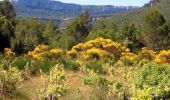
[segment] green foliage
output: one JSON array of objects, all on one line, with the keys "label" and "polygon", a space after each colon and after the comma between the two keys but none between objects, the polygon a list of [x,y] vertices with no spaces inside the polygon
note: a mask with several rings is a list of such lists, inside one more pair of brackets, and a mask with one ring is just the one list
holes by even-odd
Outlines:
[{"label": "green foliage", "polygon": [[14,18],[16,15],[14,11],[13,6],[14,5],[10,4],[12,3],[7,0],[4,0],[2,3],[0,0],[0,15],[4,16],[8,19],[10,20],[14,19]]},{"label": "green foliage", "polygon": [[22,19],[16,26],[14,37],[11,42],[11,45],[14,50],[18,53],[21,54],[21,53],[25,53],[31,50],[36,46],[41,43],[41,39],[42,39],[41,35],[43,31],[44,27],[44,25],[41,21],[37,21],[33,18],[32,18],[28,20],[24,19]]},{"label": "green foliage", "polygon": [[68,27],[67,26],[66,32],[73,37],[76,41],[76,43],[79,42],[83,41],[84,38],[85,40],[85,38],[88,34],[90,30],[90,28],[91,24],[90,26],[89,15],[87,11],[83,13],[79,16],[73,21],[72,21]]},{"label": "green foliage", "polygon": [[166,21],[162,14],[160,14],[160,12],[154,9],[152,10],[151,10],[146,14],[145,19],[145,31],[146,32],[142,33],[143,37],[143,40],[145,44],[146,45],[150,48],[158,50],[163,49],[169,49],[170,43],[169,38],[170,40],[170,37],[168,35],[169,30],[167,24],[166,26]]},{"label": "green foliage", "polygon": [[11,37],[13,36],[15,23],[15,13],[12,5],[11,2],[10,2],[7,0],[3,1],[4,2],[0,1],[0,51],[3,51],[4,48],[10,47],[10,45]]},{"label": "green foliage", "polygon": [[66,58],[60,58],[62,59],[58,61],[62,64],[63,64],[65,69],[68,70],[73,70],[74,71],[79,69],[79,65],[77,64],[75,60],[70,59]]},{"label": "green foliage", "polygon": [[122,38],[123,40],[123,44],[132,51],[135,51],[139,49],[143,46],[142,43],[141,44],[137,38],[138,34],[138,30],[136,26],[134,24],[124,23],[120,28],[119,30]]},{"label": "green foliage", "polygon": [[11,38],[13,35],[13,31],[14,27],[8,19],[7,20],[5,16],[1,16],[0,14],[0,51],[3,51],[3,49],[10,46],[10,42]]},{"label": "green foliage", "polygon": [[[140,72],[136,73],[136,77],[133,79],[131,80],[133,80],[130,92],[132,96],[132,98],[141,99],[151,99],[155,97],[160,96],[160,100],[162,98],[163,100],[163,97],[164,93],[169,92],[169,87],[170,83],[169,79],[170,75],[170,66],[168,65],[159,65],[150,63],[145,65],[138,71]],[[166,97],[164,98],[169,98],[167,97]]]},{"label": "green foliage", "polygon": [[42,34],[42,43],[46,45],[49,45],[51,47],[58,47],[58,43],[59,45],[58,41],[60,38],[60,31],[57,30],[57,28],[52,21],[49,21],[46,26],[45,29]]},{"label": "green foliage", "polygon": [[53,98],[57,99],[61,98],[61,96],[65,95],[66,91],[65,85],[64,83],[66,79],[64,70],[64,66],[62,65],[56,64],[58,65],[56,65],[50,70],[49,74],[42,74],[42,86],[40,90],[40,96],[38,96],[42,99],[46,99],[44,98],[49,99],[47,98],[51,99],[55,99]]},{"label": "green foliage", "polygon": [[13,63],[15,67],[16,66],[18,69],[23,70],[25,66],[29,63],[31,63],[31,59],[25,56],[21,56],[17,58],[16,58]]},{"label": "green foliage", "polygon": [[115,81],[109,80],[103,76],[99,74],[94,72],[94,70],[87,69],[87,75],[84,79],[84,84],[88,85],[92,88],[91,99],[100,100],[109,100],[115,98],[120,99],[120,95],[122,95],[123,91],[123,87],[122,83],[118,82],[120,81],[114,80]]},{"label": "green foliage", "polygon": [[12,94],[16,92],[16,84],[22,81],[21,72],[17,69],[14,67],[9,67],[9,68],[8,70],[4,70],[1,66],[0,64],[0,96],[12,96]]},{"label": "green foliage", "polygon": [[109,81],[107,80],[103,77],[97,73],[94,72],[94,70],[87,70],[87,75],[84,79],[84,84],[88,85],[92,87],[91,99],[102,100],[106,99],[108,91],[108,87],[107,86]]},{"label": "green foliage", "polygon": [[119,40],[120,39],[120,35],[119,35],[116,33],[118,28],[117,27],[117,26],[113,20],[108,21],[100,20],[96,22],[95,23],[92,27],[92,30],[87,37],[87,40],[90,40],[98,37],[102,37],[114,40]]},{"label": "green foliage", "polygon": [[86,68],[91,70],[95,70],[93,71],[101,73],[103,72],[102,66],[103,62],[89,62],[86,64]]}]

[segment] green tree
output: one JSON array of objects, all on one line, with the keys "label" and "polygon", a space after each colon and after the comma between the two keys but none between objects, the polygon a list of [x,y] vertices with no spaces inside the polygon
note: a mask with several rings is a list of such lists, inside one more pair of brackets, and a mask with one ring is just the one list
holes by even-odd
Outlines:
[{"label": "green tree", "polygon": [[117,31],[117,26],[114,22],[114,20],[110,20],[106,22],[104,21],[106,20],[101,20],[97,21],[92,27],[92,30],[88,36],[87,38],[88,40],[93,39],[97,37],[101,37],[108,38],[114,40],[118,40],[119,36],[117,33],[116,35]]},{"label": "green tree", "polygon": [[5,0],[2,2],[1,0],[0,5],[0,15],[6,16],[6,18],[10,20],[14,18],[16,16],[13,6],[9,0]]},{"label": "green tree", "polygon": [[10,21],[8,19],[7,20],[5,16],[0,16],[0,51],[3,51],[4,48],[10,47],[10,40],[13,35],[13,34],[12,31],[13,33],[13,28],[14,28]]},{"label": "green tree", "polygon": [[16,25],[14,37],[11,42],[11,45],[14,50],[18,53],[21,54],[21,53],[25,53],[30,50],[31,50],[37,46],[38,44],[42,43],[42,34],[44,30],[45,26],[43,22],[39,21],[36,21],[36,19],[32,18],[28,20],[24,19],[23,19]]},{"label": "green tree", "polygon": [[42,40],[43,44],[49,45],[55,47],[55,45],[56,45],[59,38],[59,35],[60,31],[56,29],[58,28],[53,24],[53,21],[49,21],[47,24],[45,29],[42,34]]},{"label": "green tree", "polygon": [[10,47],[10,43],[11,39],[13,36],[15,24],[15,16],[16,16],[12,5],[11,2],[7,1],[9,0],[3,0],[5,1],[0,1],[0,51],[3,51],[4,48],[9,47]]},{"label": "green tree", "polygon": [[85,12],[82,14],[73,21],[72,21],[68,27],[67,28],[67,33],[73,37],[76,41],[76,43],[80,42],[84,40],[88,34],[90,30],[90,28],[91,24],[90,26],[89,16],[88,12]]},{"label": "green tree", "polygon": [[119,30],[123,41],[122,41],[125,46],[129,48],[130,48],[131,51],[136,51],[136,50],[141,48],[142,46],[143,48],[143,44],[137,39],[138,33],[139,33],[137,28],[134,24],[124,23],[120,28]]},{"label": "green tree", "polygon": [[166,22],[166,21],[162,14],[159,14],[161,13],[157,10],[153,9],[147,13],[145,17],[145,22],[144,31],[145,29],[144,33],[142,33],[145,45],[153,49],[158,50],[162,49],[166,49],[170,48],[170,37],[168,35],[169,30],[167,25]]}]

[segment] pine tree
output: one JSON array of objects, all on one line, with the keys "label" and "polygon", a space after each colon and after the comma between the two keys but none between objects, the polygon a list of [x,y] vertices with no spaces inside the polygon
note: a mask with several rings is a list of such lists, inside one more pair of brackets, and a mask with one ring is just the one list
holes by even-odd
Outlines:
[{"label": "pine tree", "polygon": [[157,10],[153,9],[147,13],[145,17],[145,22],[144,31],[145,29],[144,33],[142,33],[145,45],[153,49],[158,50],[162,49],[166,49],[170,48],[170,37],[168,35],[169,29],[166,23],[166,21],[162,14],[159,14],[161,13]]}]

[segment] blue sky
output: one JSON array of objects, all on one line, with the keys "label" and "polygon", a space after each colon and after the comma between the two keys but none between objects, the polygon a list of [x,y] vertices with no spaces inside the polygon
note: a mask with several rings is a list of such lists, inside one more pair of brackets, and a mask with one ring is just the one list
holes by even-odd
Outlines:
[{"label": "blue sky", "polygon": [[96,5],[116,5],[121,6],[119,5],[126,6],[130,6],[128,5],[133,6],[141,6],[151,0],[57,0],[55,1],[59,1],[67,3],[73,3],[87,5],[87,4]]}]

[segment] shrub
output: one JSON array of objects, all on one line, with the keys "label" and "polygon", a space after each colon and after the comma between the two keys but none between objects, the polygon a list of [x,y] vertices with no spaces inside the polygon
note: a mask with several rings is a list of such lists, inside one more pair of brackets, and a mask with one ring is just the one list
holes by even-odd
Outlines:
[{"label": "shrub", "polygon": [[139,53],[138,52],[139,59],[142,59],[140,60],[145,59],[150,61],[155,59],[156,52],[152,50],[145,47],[144,48],[143,47]]},{"label": "shrub", "polygon": [[5,96],[3,95],[8,96],[12,96],[12,94],[16,92],[16,84],[22,81],[21,72],[17,69],[14,67],[9,67],[9,69],[7,70],[2,69],[1,65],[0,67],[0,96]]},{"label": "shrub", "polygon": [[49,72],[49,71],[52,67],[58,63],[57,61],[44,60],[42,61],[33,61],[29,64],[31,72],[33,73],[31,74],[37,74],[41,71],[40,70],[44,72]]},{"label": "shrub", "polygon": [[150,64],[146,64],[139,70],[140,71],[136,73],[135,78],[131,79],[133,80],[131,85],[130,91],[129,92],[131,93],[131,97],[133,98],[140,99],[151,99],[155,97],[155,96],[159,96],[161,97],[163,96],[165,92],[170,92],[170,79],[169,81],[170,73],[170,66],[168,65],[161,65],[149,63]]},{"label": "shrub", "polygon": [[91,92],[92,99],[102,100],[106,100],[104,99],[108,100],[109,98],[112,99],[116,97],[119,98],[119,97],[123,92],[123,87],[122,83],[121,83],[118,81],[114,80],[114,81],[106,79],[105,77],[97,73],[93,70],[89,70],[88,68],[87,72],[87,76],[84,79],[84,84],[89,85],[92,89],[92,94]]},{"label": "shrub", "polygon": [[154,60],[154,62],[161,64],[166,63],[170,63],[170,50],[164,50],[160,51],[158,55],[157,54]]},{"label": "shrub", "polygon": [[67,58],[60,58],[59,63],[63,64],[65,67],[64,68],[68,70],[78,70],[79,68],[79,64],[74,60]]},{"label": "shrub", "polygon": [[65,95],[66,91],[66,88],[64,82],[65,84],[66,79],[64,70],[64,66],[62,65],[56,64],[58,65],[56,65],[50,70],[49,74],[42,74],[42,86],[40,90],[40,98],[42,99],[46,99],[44,98],[49,99],[47,98],[52,99],[58,99],[62,96]]},{"label": "shrub", "polygon": [[89,62],[86,64],[86,68],[92,70],[94,70],[96,72],[103,73],[103,69],[102,66],[103,62]]},{"label": "shrub", "polygon": [[87,73],[87,75],[84,79],[84,84],[88,85],[92,88],[91,99],[95,99],[95,98],[99,100],[103,100],[107,97],[108,87],[107,86],[109,81],[107,80],[99,74],[94,72],[94,70],[89,70],[88,68]]},{"label": "shrub", "polygon": [[123,62],[125,66],[131,66],[137,61],[138,57],[136,54],[129,52],[123,52],[121,57],[120,60],[121,61]]},{"label": "shrub", "polygon": [[15,67],[16,66],[18,69],[23,70],[24,68],[27,64],[28,63],[32,62],[31,61],[31,59],[25,56],[19,56],[21,57],[17,57],[14,61],[13,63]]},{"label": "shrub", "polygon": [[108,55],[108,54],[113,56],[113,58],[118,59],[119,59],[122,52],[127,50],[128,49],[124,47],[120,44],[109,39],[105,39],[101,37],[99,37],[95,39],[84,43],[80,43],[72,48],[71,51],[73,51],[77,52],[79,58],[87,59],[93,57],[91,58],[95,58],[100,59],[104,57],[102,56],[108,57],[104,55]]},{"label": "shrub", "polygon": [[37,60],[42,60],[40,61],[45,60],[49,60],[47,59],[51,60],[55,59],[55,60],[59,58],[60,56],[64,55],[64,51],[60,49],[51,49],[46,45],[41,44],[43,45],[38,45],[33,51],[29,51],[28,53],[28,57],[29,55],[32,59]]}]

